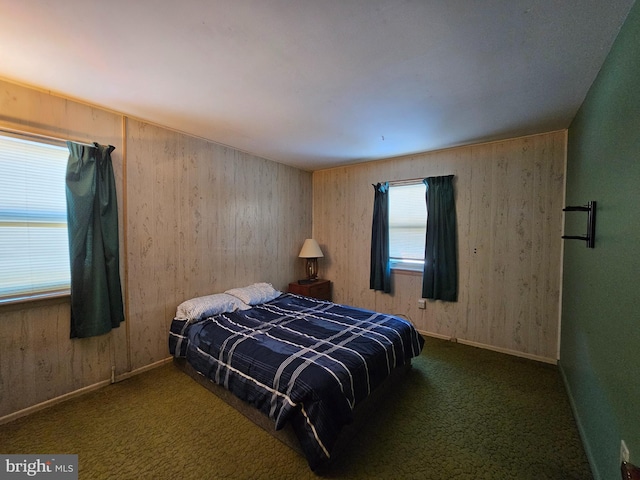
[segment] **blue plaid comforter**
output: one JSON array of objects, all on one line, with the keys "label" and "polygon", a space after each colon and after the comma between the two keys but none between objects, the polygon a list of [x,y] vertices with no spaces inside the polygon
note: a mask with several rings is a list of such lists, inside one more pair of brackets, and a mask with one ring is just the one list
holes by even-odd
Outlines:
[{"label": "blue plaid comforter", "polygon": [[409,322],[401,318],[291,294],[283,294],[275,300],[255,306],[249,310],[222,314],[193,322],[177,319],[172,322],[169,343],[170,353],[176,357],[184,357],[199,372],[216,383],[222,385],[241,399],[253,405],[274,420],[276,429],[281,429],[287,421],[292,424],[310,466],[314,470],[330,458],[333,446],[343,426],[351,421],[353,409],[377,387],[394,369],[407,363],[421,352],[424,341]]}]

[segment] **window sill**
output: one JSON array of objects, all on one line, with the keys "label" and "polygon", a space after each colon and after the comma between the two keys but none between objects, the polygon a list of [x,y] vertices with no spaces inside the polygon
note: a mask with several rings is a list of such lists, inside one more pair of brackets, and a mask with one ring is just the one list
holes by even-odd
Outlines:
[{"label": "window sill", "polygon": [[391,273],[395,275],[396,274],[402,275],[417,276],[421,277],[423,275],[423,271],[421,270],[417,270],[398,268],[391,268]]},{"label": "window sill", "polygon": [[70,290],[60,291],[20,297],[13,297],[0,299],[0,310],[4,311],[24,309],[30,307],[43,306],[49,304],[53,304],[67,301],[70,297]]}]

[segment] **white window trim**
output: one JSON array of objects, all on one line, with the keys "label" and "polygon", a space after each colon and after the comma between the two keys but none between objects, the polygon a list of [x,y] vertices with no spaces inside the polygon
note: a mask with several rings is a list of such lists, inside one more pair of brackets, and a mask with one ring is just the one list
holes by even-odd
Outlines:
[{"label": "white window trim", "polygon": [[[424,270],[424,260],[408,259],[389,257],[389,266],[392,271],[416,273],[422,274]],[[418,185],[423,183],[423,178],[415,178],[412,179],[389,181],[389,188],[401,186]]]}]

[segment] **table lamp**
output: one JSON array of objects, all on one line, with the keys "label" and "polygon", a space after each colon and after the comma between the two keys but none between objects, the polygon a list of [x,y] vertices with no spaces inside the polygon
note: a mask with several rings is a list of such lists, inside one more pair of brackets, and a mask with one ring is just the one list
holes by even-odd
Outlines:
[{"label": "table lamp", "polygon": [[318,266],[317,259],[324,256],[316,240],[312,239],[306,239],[299,254],[299,258],[306,258],[306,265],[305,267],[307,276],[306,280],[299,281],[299,283],[311,283],[317,281]]}]

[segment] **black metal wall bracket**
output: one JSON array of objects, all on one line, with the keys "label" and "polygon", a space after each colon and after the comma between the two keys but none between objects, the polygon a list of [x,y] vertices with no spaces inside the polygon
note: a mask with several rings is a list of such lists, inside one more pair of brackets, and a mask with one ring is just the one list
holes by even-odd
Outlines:
[{"label": "black metal wall bracket", "polygon": [[588,248],[594,248],[595,244],[596,207],[596,201],[591,201],[585,206],[569,206],[564,208],[563,211],[575,211],[588,212],[587,225],[587,232],[585,236],[577,236],[563,235],[562,239],[574,239],[586,241]]}]

